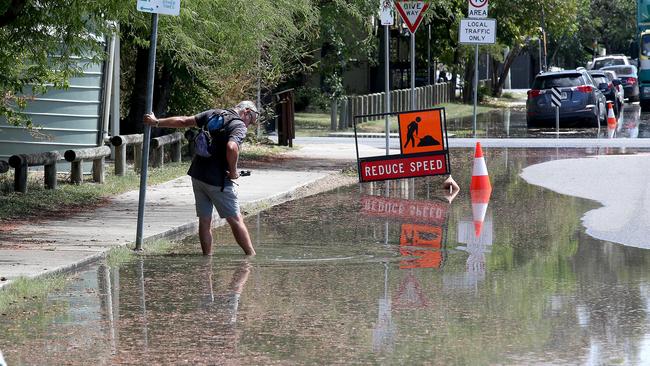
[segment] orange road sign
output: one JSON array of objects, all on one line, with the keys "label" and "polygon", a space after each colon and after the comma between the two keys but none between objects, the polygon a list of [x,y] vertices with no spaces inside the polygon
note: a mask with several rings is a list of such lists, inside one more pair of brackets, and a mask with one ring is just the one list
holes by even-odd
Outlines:
[{"label": "orange road sign", "polygon": [[399,128],[401,153],[405,155],[411,154],[446,151],[446,140],[444,139],[442,123],[444,119],[442,115],[444,109],[435,109],[429,110],[402,113],[398,114],[398,120]]}]

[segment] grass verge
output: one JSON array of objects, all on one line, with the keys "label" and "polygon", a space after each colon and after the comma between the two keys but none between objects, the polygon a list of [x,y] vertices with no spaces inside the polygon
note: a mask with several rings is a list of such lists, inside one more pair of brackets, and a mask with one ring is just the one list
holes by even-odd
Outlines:
[{"label": "grass verge", "polygon": [[[296,134],[300,136],[326,136],[330,131],[331,122],[329,113],[295,113]],[[471,117],[473,113],[473,105],[450,103],[440,104],[440,106],[445,108],[446,118],[450,119],[467,117]],[[383,117],[379,119],[360,123],[357,127],[357,132],[384,132],[385,122]],[[391,116],[390,123],[391,132],[397,132],[397,116]],[[483,106],[479,105],[477,108],[477,113],[484,113],[496,109],[491,106]],[[352,129],[347,130],[352,132]]]},{"label": "grass verge", "polygon": [[34,278],[26,278],[22,277],[13,281],[0,291],[0,313],[5,314],[14,309],[36,300],[42,300],[51,292],[63,288],[66,282],[65,275],[57,274],[44,277]]},{"label": "grass verge", "polygon": [[[106,198],[139,188],[140,180],[140,174],[135,173],[131,166],[124,176],[116,176],[111,173],[115,170],[111,163],[106,166],[106,179],[104,184],[98,184],[88,181],[91,177],[85,176],[87,181],[80,185],[69,184],[69,174],[60,174],[56,189],[50,190],[43,187],[42,173],[30,173],[28,180],[28,189],[26,194],[13,192],[13,171],[0,175],[0,220],[13,220],[31,217],[44,217],[72,212],[98,205]],[[159,184],[186,175],[189,164],[188,161],[173,163],[167,163],[161,168],[148,168],[148,185]],[[290,148],[272,145],[258,144],[245,145],[241,155],[241,160],[253,160],[263,157],[267,158],[283,152]]]}]

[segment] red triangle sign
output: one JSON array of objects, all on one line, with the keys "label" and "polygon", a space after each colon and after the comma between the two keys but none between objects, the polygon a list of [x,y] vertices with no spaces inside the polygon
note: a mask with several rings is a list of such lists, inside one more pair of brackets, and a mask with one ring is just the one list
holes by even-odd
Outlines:
[{"label": "red triangle sign", "polygon": [[424,1],[395,1],[395,5],[403,20],[408,27],[411,33],[415,33],[423,17],[424,12],[428,9],[429,3]]}]

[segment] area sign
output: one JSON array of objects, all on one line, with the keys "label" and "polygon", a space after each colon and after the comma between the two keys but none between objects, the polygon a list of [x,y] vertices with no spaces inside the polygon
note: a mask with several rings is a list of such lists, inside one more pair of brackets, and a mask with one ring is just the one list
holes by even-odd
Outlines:
[{"label": "area sign", "polygon": [[468,18],[487,18],[488,14],[488,0],[468,0]]},{"label": "area sign", "polygon": [[137,0],[137,10],[142,12],[153,13],[178,16],[180,12],[180,0]]},{"label": "area sign", "polygon": [[[445,119],[444,108],[435,108],[426,110],[410,111],[399,113],[387,113],[382,115],[392,115],[397,114],[400,133],[400,146],[401,154],[393,155],[386,155],[358,158],[358,169],[360,182],[380,181],[384,180],[450,174],[450,169]],[[355,116],[355,120],[361,118],[365,116]],[[356,139],[356,121],[355,123],[355,141]]]},{"label": "area sign", "polygon": [[461,19],[459,33],[459,43],[464,44],[492,44],[496,43],[496,20],[488,18],[482,19],[477,19],[466,18]]},{"label": "area sign", "polygon": [[395,1],[396,8],[400,14],[402,19],[406,24],[411,33],[414,34],[416,31],[423,17],[424,12],[428,9],[429,3],[424,1]]}]

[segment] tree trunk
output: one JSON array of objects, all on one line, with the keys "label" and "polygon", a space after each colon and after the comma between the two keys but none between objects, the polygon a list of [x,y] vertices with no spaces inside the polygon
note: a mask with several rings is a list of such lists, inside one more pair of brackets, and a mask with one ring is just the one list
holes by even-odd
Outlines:
[{"label": "tree trunk", "polygon": [[504,61],[503,67],[499,75],[498,82],[495,87],[493,91],[493,95],[497,96],[501,96],[505,82],[506,75],[508,74],[509,70],[512,65],[514,61],[521,51],[521,45],[516,44],[506,57]]},{"label": "tree trunk", "polygon": [[133,85],[133,89],[130,98],[130,109],[127,117],[120,127],[121,134],[135,134],[142,133],[144,129],[142,121],[145,113],[147,76],[149,49],[147,48],[138,48],[137,52],[135,68],[135,79]]}]

